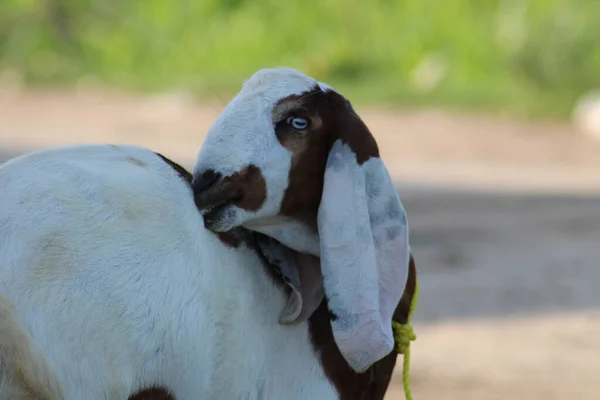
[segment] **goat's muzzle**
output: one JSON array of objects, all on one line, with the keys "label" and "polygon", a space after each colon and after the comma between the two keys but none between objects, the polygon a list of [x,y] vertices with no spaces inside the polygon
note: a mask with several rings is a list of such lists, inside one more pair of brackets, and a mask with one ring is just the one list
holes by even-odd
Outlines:
[{"label": "goat's muzzle", "polygon": [[238,185],[233,184],[230,178],[222,178],[220,173],[208,170],[200,174],[195,175],[192,182],[192,188],[194,195],[195,206],[202,212],[205,222],[208,223],[217,213],[221,209],[236,202],[240,197],[240,191]]},{"label": "goat's muzzle", "polygon": [[221,174],[210,169],[194,176],[192,182],[192,188],[195,196],[200,193],[204,191],[213,185],[218,181],[221,176]]}]

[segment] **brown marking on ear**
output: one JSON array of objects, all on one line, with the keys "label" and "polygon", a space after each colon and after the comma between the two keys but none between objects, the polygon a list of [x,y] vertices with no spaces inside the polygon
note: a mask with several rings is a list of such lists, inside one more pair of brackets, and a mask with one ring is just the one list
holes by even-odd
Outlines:
[{"label": "brown marking on ear", "polygon": [[173,396],[168,389],[161,387],[153,387],[141,390],[134,394],[128,397],[128,400],[176,400],[174,396]]},{"label": "brown marking on ear", "polygon": [[329,105],[328,108],[335,127],[334,134],[351,148],[356,155],[358,164],[361,165],[369,159],[373,157],[380,157],[377,143],[374,137],[364,122],[357,114],[348,100],[340,94],[334,91],[326,92]]}]

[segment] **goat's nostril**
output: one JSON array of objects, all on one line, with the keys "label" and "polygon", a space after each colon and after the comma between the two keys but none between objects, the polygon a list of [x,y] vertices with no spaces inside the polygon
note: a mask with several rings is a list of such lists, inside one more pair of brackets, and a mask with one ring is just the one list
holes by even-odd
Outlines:
[{"label": "goat's nostril", "polygon": [[194,176],[192,183],[192,188],[194,193],[197,194],[205,190],[211,186],[218,181],[221,176],[221,174],[210,169],[203,172],[202,174]]}]

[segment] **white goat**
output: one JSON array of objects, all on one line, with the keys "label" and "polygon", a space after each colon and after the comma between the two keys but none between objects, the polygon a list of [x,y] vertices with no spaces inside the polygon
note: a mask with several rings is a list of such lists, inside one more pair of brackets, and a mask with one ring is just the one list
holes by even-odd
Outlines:
[{"label": "white goat", "polygon": [[[212,127],[200,154],[192,196],[191,177],[180,167],[150,150],[134,146],[84,145],[38,151],[13,159],[0,167],[0,399],[178,399],[383,399],[396,361],[391,332],[392,317],[404,323],[414,290],[414,264],[410,263],[405,215],[368,130],[352,134],[354,139],[331,141],[343,123],[363,125],[340,95],[292,69],[261,70],[250,79]],[[326,140],[313,137],[303,121],[320,128]],[[295,105],[308,112],[304,119],[288,115]],[[368,151],[349,152],[361,140],[371,144]],[[282,247],[280,242],[296,250],[321,256],[322,278],[317,258]],[[238,227],[243,225],[274,237],[278,242]],[[356,248],[335,253],[350,240]],[[354,182],[343,175],[348,168],[355,172]],[[318,206],[323,192],[318,224],[314,207]],[[300,103],[306,99],[319,99],[317,103]],[[311,153],[310,164],[302,156]],[[340,164],[333,160],[349,156]]]}]

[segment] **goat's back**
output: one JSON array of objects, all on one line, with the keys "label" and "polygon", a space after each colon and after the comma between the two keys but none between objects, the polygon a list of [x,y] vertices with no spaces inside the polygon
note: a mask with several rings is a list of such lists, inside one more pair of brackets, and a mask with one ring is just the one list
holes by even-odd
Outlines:
[{"label": "goat's back", "polygon": [[149,386],[165,386],[179,399],[212,398],[336,398],[312,349],[306,324],[292,327],[280,326],[276,321],[285,301],[284,296],[265,273],[258,257],[248,249],[227,247],[213,234],[204,229],[202,219],[195,207],[189,186],[165,161],[149,150],[133,146],[84,145],[40,151],[11,160],[0,168],[0,290],[14,305],[18,322],[40,350],[53,370],[68,399],[125,398],[137,390]]}]

